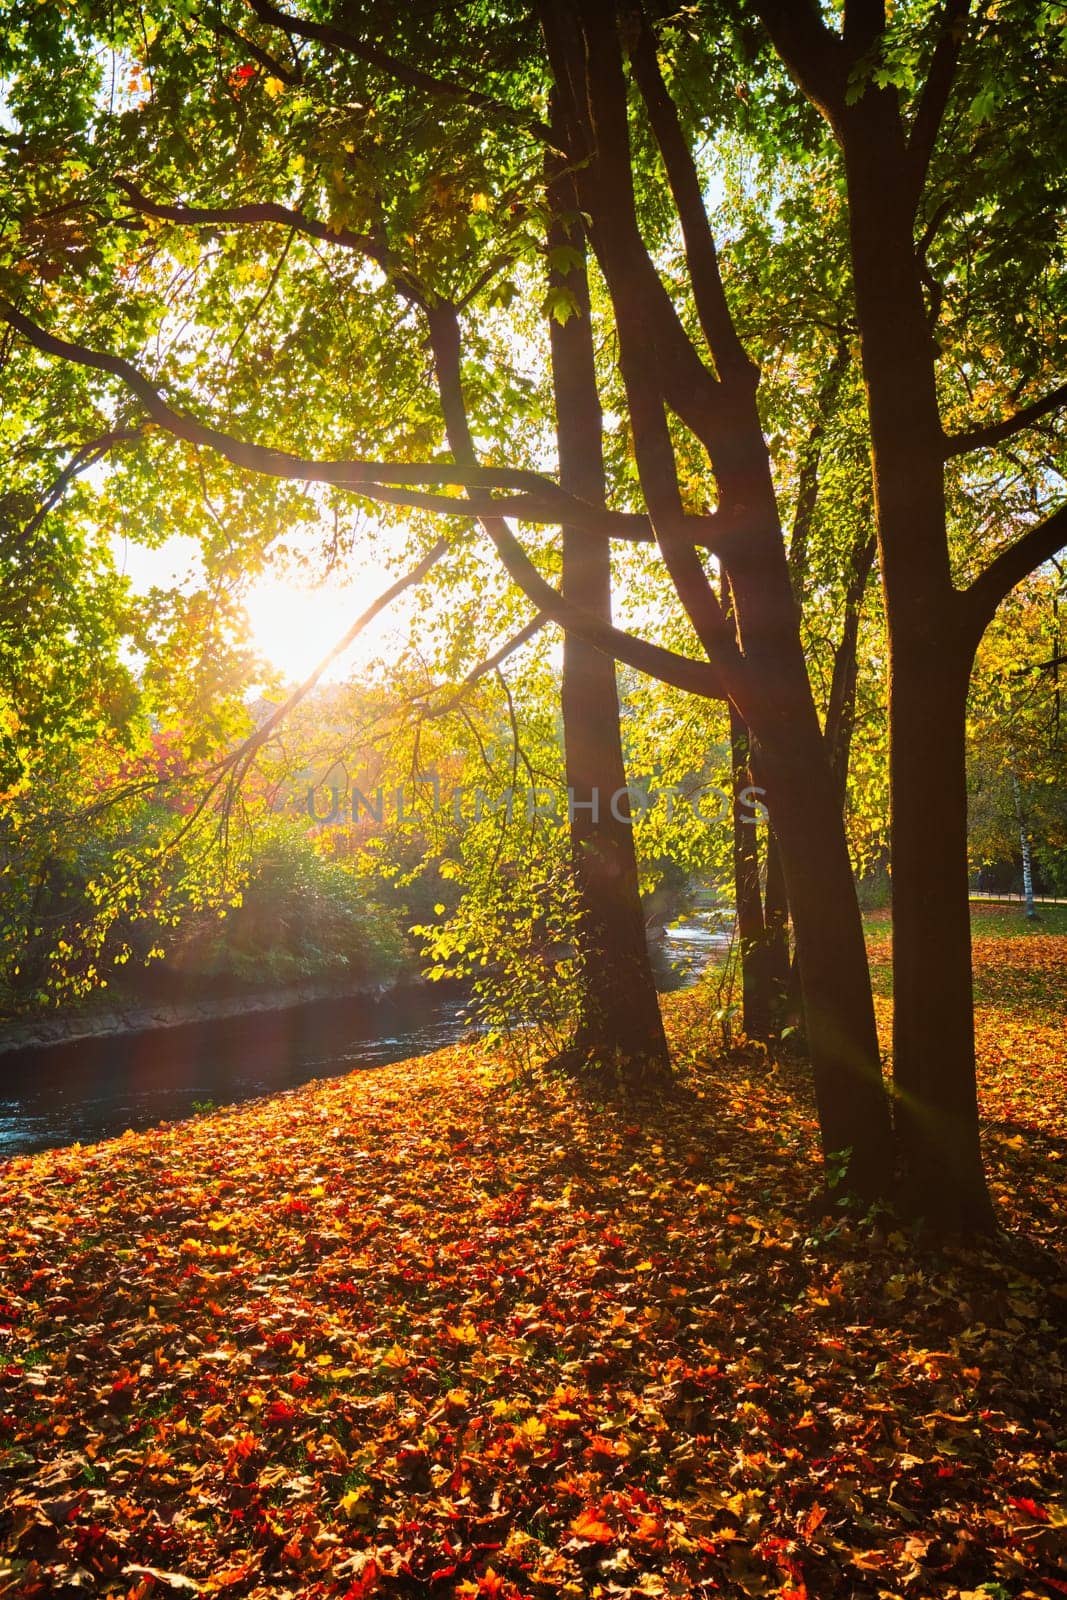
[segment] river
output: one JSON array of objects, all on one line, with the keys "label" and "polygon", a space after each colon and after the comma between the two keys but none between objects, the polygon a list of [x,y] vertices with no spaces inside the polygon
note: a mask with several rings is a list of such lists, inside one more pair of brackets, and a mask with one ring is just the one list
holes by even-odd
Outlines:
[{"label": "river", "polygon": [[[87,1143],[193,1114],[199,1106],[232,1104],[325,1078],[426,1054],[458,1040],[471,1030],[460,998],[415,986],[379,1000],[352,997],[317,1001],[284,1010],[255,1012],[128,1035],[95,1037],[0,1054],[0,1159],[78,1142]],[[659,987],[664,991],[694,982],[712,955],[724,949],[730,940],[713,918],[701,918],[671,928],[652,946]]]}]

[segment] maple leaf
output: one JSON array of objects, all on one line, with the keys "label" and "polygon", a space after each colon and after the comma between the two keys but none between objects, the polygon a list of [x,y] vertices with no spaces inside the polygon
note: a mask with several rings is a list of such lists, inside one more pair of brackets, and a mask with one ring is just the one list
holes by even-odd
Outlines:
[{"label": "maple leaf", "polygon": [[616,1536],[612,1528],[591,1508],[580,1513],[570,1524],[570,1531],[576,1539],[588,1542],[601,1543],[615,1543]]}]

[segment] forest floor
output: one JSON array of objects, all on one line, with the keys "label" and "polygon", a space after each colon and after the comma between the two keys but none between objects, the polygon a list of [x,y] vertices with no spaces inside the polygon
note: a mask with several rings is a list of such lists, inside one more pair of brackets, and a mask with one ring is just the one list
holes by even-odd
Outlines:
[{"label": "forest floor", "polygon": [[803,1071],[740,1049],[722,1058],[699,988],[665,1002],[682,1080],[675,1099],[651,1113],[597,1104],[566,1082],[514,1083],[499,1063],[465,1047],[100,1144],[18,1158],[0,1170],[0,1590],[12,1595],[430,1596],[775,1596],[800,1600],[1067,1595],[1067,1428],[1063,1178],[1067,1147],[1067,937],[997,933],[977,945],[982,1102],[988,1170],[1009,1238],[997,1249],[929,1248],[889,1215],[814,1220],[815,1124]]}]

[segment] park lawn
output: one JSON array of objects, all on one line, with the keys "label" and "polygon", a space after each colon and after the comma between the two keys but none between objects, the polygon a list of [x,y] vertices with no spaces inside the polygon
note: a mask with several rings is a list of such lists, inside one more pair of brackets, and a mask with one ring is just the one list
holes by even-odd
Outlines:
[{"label": "park lawn", "polygon": [[815,1126],[802,1072],[742,1052],[716,1060],[699,990],[671,997],[667,1015],[684,1081],[676,1100],[650,1115],[594,1103],[568,1083],[514,1084],[499,1064],[466,1047],[93,1146],[17,1159],[0,1171],[0,1484],[0,1589],[11,1595],[431,1596],[736,1595],[803,1597],[1051,1596],[1067,1592],[1063,1319],[1067,1295],[1050,1253],[1064,1246],[1065,1017],[1034,999],[1041,982],[1062,994],[1062,972],[1037,954],[979,1015],[989,1169],[1013,1241],[1005,1251],[922,1251],[893,1219],[813,1222]]}]

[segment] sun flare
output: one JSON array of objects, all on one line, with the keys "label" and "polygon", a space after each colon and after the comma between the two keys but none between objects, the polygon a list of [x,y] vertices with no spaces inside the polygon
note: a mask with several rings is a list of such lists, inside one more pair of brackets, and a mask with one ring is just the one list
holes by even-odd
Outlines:
[{"label": "sun flare", "polygon": [[[329,581],[318,586],[308,586],[268,573],[252,586],[243,602],[249,624],[249,643],[289,680],[300,681],[307,677],[391,580],[386,571],[365,569],[348,582]],[[336,679],[351,671],[354,664],[370,660],[381,649],[382,641],[397,625],[399,602],[375,619],[325,673],[326,679]]]}]

